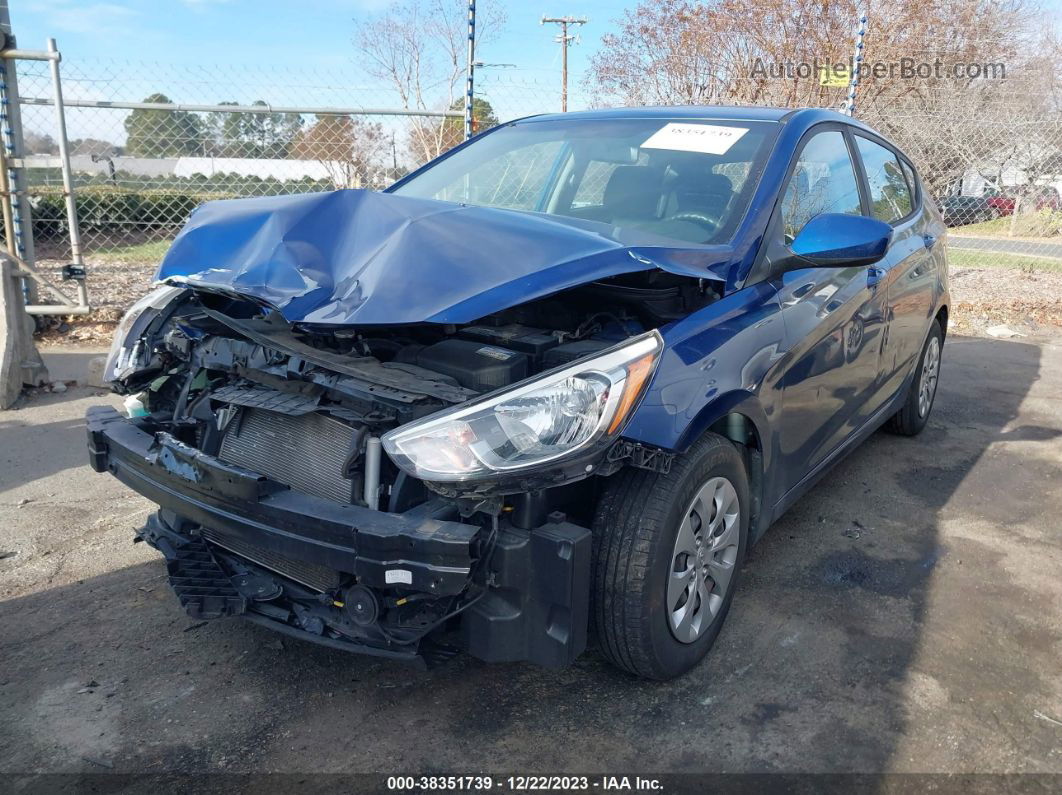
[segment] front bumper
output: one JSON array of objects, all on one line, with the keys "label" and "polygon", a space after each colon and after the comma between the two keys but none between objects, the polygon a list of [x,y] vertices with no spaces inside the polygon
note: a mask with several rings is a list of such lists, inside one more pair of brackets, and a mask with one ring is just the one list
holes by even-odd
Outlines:
[{"label": "front bumper", "polygon": [[[193,560],[239,557],[247,548],[260,551],[252,560],[260,573],[275,580],[287,595],[304,595],[307,578],[298,583],[263,558],[272,555],[322,571],[331,571],[381,592],[397,587],[438,597],[456,597],[466,591],[473,573],[475,540],[483,528],[456,520],[454,508],[436,499],[398,515],[309,496],[183,444],[166,432],[151,432],[109,407],[92,407],[86,416],[90,464],[98,472],[108,472],[164,509],[139,534],[165,554],[175,589],[190,613],[204,617],[239,614],[313,640],[357,651],[396,657],[419,656],[417,649],[364,638],[331,637],[295,620],[284,621],[264,603],[249,599],[232,583],[233,595],[218,581],[219,592],[207,600],[197,589],[203,573],[181,562],[181,555],[194,551]],[[566,665],[585,649],[588,612],[590,549],[590,532],[553,515],[547,524],[527,530],[502,524],[485,575],[488,591],[460,615],[460,639],[469,652],[487,661],[528,660],[550,666]],[[224,533],[224,550],[206,542]],[[230,580],[231,570],[218,565],[222,577]],[[188,576],[192,591],[180,590]]]}]

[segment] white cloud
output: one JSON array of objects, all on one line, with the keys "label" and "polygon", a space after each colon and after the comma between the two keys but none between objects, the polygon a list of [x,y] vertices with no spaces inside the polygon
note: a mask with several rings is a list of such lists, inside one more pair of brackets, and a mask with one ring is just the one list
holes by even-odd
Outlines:
[{"label": "white cloud", "polygon": [[107,2],[87,3],[80,3],[75,0],[37,0],[34,10],[52,27],[59,31],[87,34],[112,35],[116,32],[126,30],[130,22],[139,16],[139,12],[127,6]]}]

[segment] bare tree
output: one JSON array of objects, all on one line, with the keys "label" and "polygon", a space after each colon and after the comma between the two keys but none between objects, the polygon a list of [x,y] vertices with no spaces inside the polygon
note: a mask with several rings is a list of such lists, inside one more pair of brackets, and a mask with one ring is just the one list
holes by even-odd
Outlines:
[{"label": "bare tree", "polygon": [[[461,94],[466,66],[467,40],[467,3],[462,0],[400,0],[380,14],[370,18],[360,25],[353,44],[362,57],[364,67],[372,77],[386,82],[396,93],[403,109],[444,110],[453,107]],[[409,131],[409,153],[418,165],[437,156],[451,145],[447,126],[428,120],[411,117]],[[476,36],[480,42],[488,41],[504,21],[504,12],[492,3],[477,15]]]},{"label": "bare tree", "polygon": [[[615,32],[607,34],[586,78],[587,89],[603,104],[706,104],[715,103],[839,107],[847,88],[825,84],[821,69],[848,62],[853,52],[855,20],[864,9],[870,18],[865,50],[865,64],[895,65],[891,71],[864,72],[859,88],[857,114],[905,147],[920,164],[933,191],[940,191],[973,163],[994,157],[1012,142],[1014,112],[1028,116],[1058,113],[1057,102],[1050,101],[1057,68],[1034,64],[1037,59],[1058,64],[1058,45],[1045,49],[1040,30],[1043,18],[1036,0],[770,0],[647,0],[626,13]],[[955,78],[949,70],[957,64],[1004,64],[1006,79]],[[913,78],[900,70],[903,62],[931,71]]]},{"label": "bare tree", "polygon": [[383,159],[390,145],[381,124],[354,119],[348,116],[318,116],[314,124],[297,136],[292,146],[292,156],[297,159],[316,160],[325,167],[334,185],[338,188],[360,188],[373,186],[373,179],[383,167]]},{"label": "bare tree", "polygon": [[[631,104],[650,102],[674,104],[711,101],[768,102],[782,106],[808,105],[818,100],[841,100],[845,88],[824,86],[816,69],[779,75],[770,68],[781,63],[822,65],[847,62],[852,53],[855,22],[864,7],[872,21],[866,42],[866,62],[898,63],[904,57],[916,62],[940,60],[945,63],[1009,61],[1029,51],[1040,17],[1034,0],[872,0],[858,3],[853,0],[659,0],[640,3],[619,22],[619,31],[604,35],[602,49],[594,56],[586,82],[604,101]],[[924,89],[934,81],[904,79],[894,75],[868,75],[863,82],[861,98],[872,101],[881,91],[894,95]]]},{"label": "bare tree", "polygon": [[28,154],[34,154],[53,155],[58,154],[58,145],[51,135],[39,133],[32,131],[26,131],[24,134],[24,143],[25,149]]}]

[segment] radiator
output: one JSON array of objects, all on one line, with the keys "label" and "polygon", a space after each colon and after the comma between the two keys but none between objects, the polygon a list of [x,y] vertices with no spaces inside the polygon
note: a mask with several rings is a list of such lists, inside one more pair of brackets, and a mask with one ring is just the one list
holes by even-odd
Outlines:
[{"label": "radiator", "polygon": [[284,484],[299,492],[347,504],[354,501],[354,480],[343,477],[343,468],[349,457],[356,429],[341,421],[319,413],[310,413],[294,416],[256,408],[241,408],[238,415],[227,425],[218,457],[225,462],[242,467]]},{"label": "radiator", "polygon": [[322,592],[332,591],[340,585],[342,577],[341,573],[320,565],[288,558],[272,551],[246,542],[224,531],[202,528],[200,533],[204,539],[226,550],[309,587]]}]

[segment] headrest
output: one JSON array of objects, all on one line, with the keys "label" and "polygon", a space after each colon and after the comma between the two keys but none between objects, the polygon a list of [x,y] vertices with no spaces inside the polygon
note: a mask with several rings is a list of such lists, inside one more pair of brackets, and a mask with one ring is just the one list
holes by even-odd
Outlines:
[{"label": "headrest", "polygon": [[612,173],[606,185],[603,196],[603,203],[611,212],[613,216],[634,217],[653,217],[661,196],[662,174],[660,170],[646,166],[619,166]]}]

